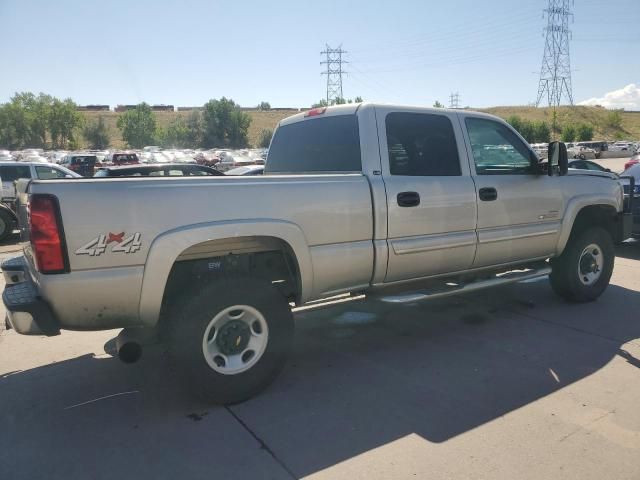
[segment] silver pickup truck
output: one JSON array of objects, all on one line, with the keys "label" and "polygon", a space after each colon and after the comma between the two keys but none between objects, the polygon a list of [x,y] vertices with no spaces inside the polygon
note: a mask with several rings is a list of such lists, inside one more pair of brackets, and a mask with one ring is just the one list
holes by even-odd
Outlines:
[{"label": "silver pickup truck", "polygon": [[3,298],[8,314],[8,325],[19,333],[57,335],[61,329],[90,330],[124,328],[117,340],[121,358],[132,361],[140,354],[140,342],[156,334],[167,346],[195,390],[211,402],[232,403],[247,399],[268,385],[283,366],[294,334],[292,307],[346,293],[361,294],[389,303],[409,303],[547,275],[555,292],[571,302],[594,301],[608,286],[614,264],[614,243],[629,236],[631,217],[623,211],[623,190],[615,174],[567,170],[567,151],[562,143],[549,144],[549,162],[542,163],[518,133],[497,117],[467,111],[361,104],[310,110],[281,121],[272,139],[264,177],[82,179],[33,181],[29,184],[30,240],[22,255],[2,264],[6,283]]}]

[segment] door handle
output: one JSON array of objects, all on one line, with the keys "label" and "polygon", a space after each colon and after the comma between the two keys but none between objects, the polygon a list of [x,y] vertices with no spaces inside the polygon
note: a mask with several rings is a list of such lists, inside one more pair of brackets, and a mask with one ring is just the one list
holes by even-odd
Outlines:
[{"label": "door handle", "polygon": [[487,187],[479,189],[479,196],[480,200],[485,201],[494,201],[498,198],[498,194],[496,189],[492,187]]},{"label": "door handle", "polygon": [[412,207],[420,205],[420,195],[416,192],[402,192],[397,194],[397,202],[400,207]]}]

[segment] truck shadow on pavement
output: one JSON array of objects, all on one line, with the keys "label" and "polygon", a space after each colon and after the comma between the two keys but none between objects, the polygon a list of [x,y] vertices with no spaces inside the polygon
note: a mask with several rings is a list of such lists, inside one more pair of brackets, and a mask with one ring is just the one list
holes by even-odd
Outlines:
[{"label": "truck shadow on pavement", "polygon": [[625,242],[621,244],[616,246],[616,256],[632,260],[640,260],[640,239],[633,239]]},{"label": "truck shadow on pavement", "polygon": [[[141,363],[127,367],[114,358],[86,356],[0,377],[0,436],[10,440],[0,452],[0,462],[14,478],[27,478],[38,472],[49,471],[48,478],[106,478],[124,472],[128,478],[210,478],[210,465],[217,464],[215,478],[247,478],[263,462],[277,466],[277,471],[262,466],[258,478],[284,475],[280,465],[286,465],[288,478],[305,476],[415,433],[430,442],[444,442],[598,372],[618,354],[637,367],[640,362],[621,346],[640,337],[640,293],[613,284],[597,302],[584,305],[568,305],[554,296],[545,279],[421,305],[390,308],[374,302],[353,303],[326,310],[297,314],[298,327],[294,353],[284,372],[267,391],[246,403],[227,408],[207,406],[190,398],[159,348],[146,352]],[[117,393],[121,395],[78,406],[82,402]]]},{"label": "truck shadow on pavement", "polygon": [[14,245],[18,245],[20,242],[20,235],[19,231],[14,231],[13,233],[8,236],[4,240],[0,241],[0,247],[5,246]]}]

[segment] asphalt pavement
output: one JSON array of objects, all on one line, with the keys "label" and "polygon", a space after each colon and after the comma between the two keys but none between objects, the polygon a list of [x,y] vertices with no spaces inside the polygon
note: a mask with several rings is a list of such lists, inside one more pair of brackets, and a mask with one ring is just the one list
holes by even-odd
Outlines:
[{"label": "asphalt pavement", "polygon": [[603,158],[595,160],[592,160],[604,167],[609,169],[613,172],[617,173],[621,173],[624,169],[624,165],[630,160],[630,157],[624,157],[622,158]]},{"label": "asphalt pavement", "polygon": [[126,365],[104,353],[103,345],[118,332],[65,332],[53,338],[19,336],[10,330],[0,333],[0,477],[10,479],[150,478],[157,479],[289,479],[293,478],[360,479],[434,478],[439,479],[640,479],[640,242],[631,242],[620,247],[611,286],[596,303],[572,306],[555,297],[545,279],[419,305],[392,308],[367,300],[297,315],[295,350],[284,372],[267,391],[246,403],[226,408],[206,405],[189,397],[180,379],[160,347],[148,348],[139,364]]}]

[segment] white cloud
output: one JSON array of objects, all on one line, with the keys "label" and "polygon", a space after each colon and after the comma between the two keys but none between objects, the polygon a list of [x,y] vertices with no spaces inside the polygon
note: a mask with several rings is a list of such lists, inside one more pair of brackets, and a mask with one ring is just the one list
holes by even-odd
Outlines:
[{"label": "white cloud", "polygon": [[630,84],[622,88],[606,93],[603,97],[597,98],[597,97],[588,99],[578,103],[578,105],[600,105],[607,108],[614,108],[619,109],[623,108],[627,110],[640,110],[640,88],[635,84]]}]

